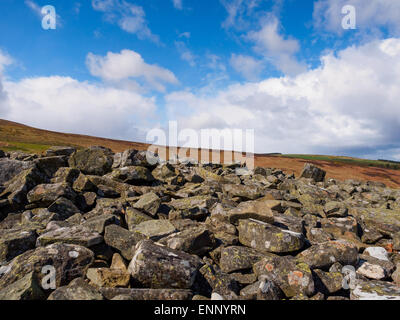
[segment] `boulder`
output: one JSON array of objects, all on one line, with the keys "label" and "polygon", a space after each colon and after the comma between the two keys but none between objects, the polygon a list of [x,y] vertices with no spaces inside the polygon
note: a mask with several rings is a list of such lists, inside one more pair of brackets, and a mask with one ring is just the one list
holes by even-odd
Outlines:
[{"label": "boulder", "polygon": [[154,192],[150,192],[145,194],[141,196],[137,202],[133,205],[133,208],[144,211],[146,213],[150,214],[151,216],[155,216],[161,204],[161,200]]},{"label": "boulder", "polygon": [[133,278],[146,287],[156,289],[166,288],[175,289],[188,289],[192,287],[197,273],[202,264],[200,259],[194,256],[181,251],[174,250],[162,245],[154,243],[150,240],[141,240],[136,246],[134,254],[128,269]]},{"label": "boulder", "polygon": [[22,278],[18,280],[4,288],[0,290],[0,300],[44,300],[46,297],[36,276],[34,272],[30,272]]},{"label": "boulder", "polygon": [[31,249],[35,248],[35,244],[37,236],[35,231],[28,229],[19,228],[17,229],[10,229],[0,230],[0,261],[8,261],[25,252]]},{"label": "boulder", "polygon": [[295,252],[303,248],[305,240],[303,234],[285,230],[257,220],[249,219],[245,220],[241,219],[238,227],[240,243],[261,252],[282,253],[288,253]]},{"label": "boulder", "polygon": [[77,151],[69,158],[69,165],[70,167],[79,169],[82,173],[92,175],[97,175],[102,176],[110,172],[113,164],[113,154],[111,150],[103,147],[94,146],[96,147],[92,147]]},{"label": "boulder", "polygon": [[306,163],[304,166],[302,171],[300,175],[300,178],[308,178],[312,179],[316,182],[320,182],[324,181],[325,175],[326,175],[326,171],[323,170],[310,163]]},{"label": "boulder", "polygon": [[112,224],[105,228],[104,236],[104,240],[107,245],[119,251],[124,258],[128,260],[132,259],[134,252],[135,245],[144,238],[138,234],[134,232],[129,231],[119,226]]},{"label": "boulder", "polygon": [[73,244],[85,247],[90,247],[103,242],[103,237],[99,234],[92,231],[82,226],[78,225],[76,226],[68,227],[64,227],[44,233],[37,238],[37,246],[47,246],[47,245],[60,242],[63,243]]},{"label": "boulder", "polygon": [[63,286],[58,288],[49,295],[48,300],[80,300],[78,301],[87,300],[104,300],[103,296],[100,291],[96,288],[88,284],[81,278],[78,278],[71,281],[67,286]]}]

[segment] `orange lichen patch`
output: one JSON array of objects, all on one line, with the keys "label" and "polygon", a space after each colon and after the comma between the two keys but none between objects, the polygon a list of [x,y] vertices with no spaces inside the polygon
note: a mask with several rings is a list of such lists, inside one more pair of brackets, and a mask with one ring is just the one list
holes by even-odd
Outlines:
[{"label": "orange lichen patch", "polygon": [[303,273],[299,271],[293,271],[288,274],[288,282],[292,287],[292,285],[297,286],[301,284],[301,281],[303,277]]},{"label": "orange lichen patch", "polygon": [[274,266],[273,265],[268,263],[268,264],[265,265],[265,268],[268,272],[272,272],[274,270]]},{"label": "orange lichen patch", "polygon": [[389,253],[392,253],[393,251],[393,245],[394,244],[390,243],[386,245],[385,248]]}]

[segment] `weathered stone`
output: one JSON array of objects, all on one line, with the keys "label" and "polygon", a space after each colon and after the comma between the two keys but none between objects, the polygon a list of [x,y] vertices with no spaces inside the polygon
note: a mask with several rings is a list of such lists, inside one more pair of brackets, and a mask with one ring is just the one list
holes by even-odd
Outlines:
[{"label": "weathered stone", "polygon": [[57,213],[60,219],[63,220],[67,219],[77,213],[80,213],[80,211],[73,202],[65,198],[61,197],[60,197],[49,206],[48,209],[51,212]]},{"label": "weathered stone", "polygon": [[306,163],[303,168],[303,170],[300,175],[300,178],[310,178],[314,180],[316,182],[320,182],[324,181],[324,180],[326,173],[325,171],[317,167],[310,163]]},{"label": "weathered stone", "polygon": [[102,176],[111,171],[112,166],[113,162],[113,154],[111,150],[103,147],[99,147],[95,146],[75,152],[69,159],[69,163],[70,167],[79,169],[82,173],[87,174],[94,175],[98,175]]},{"label": "weathered stone", "polygon": [[103,241],[103,237],[99,234],[92,231],[82,226],[77,226],[62,228],[47,232],[43,234],[37,238],[37,246],[46,246],[50,244],[60,242],[64,243],[73,244],[85,247],[90,247],[97,244],[101,243]]},{"label": "weathered stone", "polygon": [[126,222],[130,231],[134,231],[132,230],[139,224],[145,221],[153,220],[152,219],[152,218],[144,213],[143,213],[138,210],[131,207],[126,208],[125,218]]},{"label": "weathered stone", "polygon": [[223,185],[222,186],[222,191],[230,197],[232,198],[234,197],[238,197],[249,200],[254,200],[259,198],[263,196],[264,193],[261,188],[248,186],[237,184],[225,184]]},{"label": "weathered stone", "polygon": [[365,249],[363,253],[364,255],[368,255],[377,259],[379,259],[385,261],[390,261],[389,256],[389,255],[386,249],[381,247],[369,247]]},{"label": "weathered stone", "polygon": [[96,189],[96,187],[87,176],[81,173],[78,177],[74,182],[73,185],[73,189],[79,192],[91,191],[95,191]]},{"label": "weathered stone", "polygon": [[255,249],[261,252],[284,253],[289,253],[299,251],[304,245],[304,236],[301,234],[279,228],[263,222],[251,219],[245,220],[241,219],[238,226],[239,236],[239,241],[244,245]]},{"label": "weathered stone", "polygon": [[69,199],[73,199],[77,196],[70,187],[61,183],[56,184],[41,184],[32,189],[27,195],[28,203],[36,203],[41,206],[46,207],[50,205],[59,198],[62,197]]},{"label": "weathered stone", "polygon": [[91,282],[93,284],[100,287],[112,287],[110,288],[119,287],[128,287],[130,279],[130,274],[126,271],[116,269],[106,268],[88,268],[86,275]]},{"label": "weathered stone", "polygon": [[259,276],[265,276],[266,279],[276,283],[288,298],[293,297],[299,294],[303,294],[309,296],[314,293],[314,282],[310,268],[305,263],[297,263],[293,258],[276,256],[271,254],[265,257],[260,261],[253,265],[253,270]]},{"label": "weathered stone", "polygon": [[4,261],[8,261],[21,254],[31,249],[35,248],[36,238],[37,236],[35,231],[27,229],[12,229],[0,230],[0,262]]},{"label": "weathered stone", "polygon": [[212,250],[215,247],[216,243],[215,239],[212,233],[206,228],[202,226],[196,226],[194,227],[189,227],[185,230],[172,234],[162,239],[158,242],[167,246],[172,249],[186,252],[190,254],[193,254],[201,256]]},{"label": "weathered stone", "polygon": [[135,246],[142,238],[139,234],[129,231],[119,226],[115,225],[110,225],[105,228],[104,239],[105,243],[115,249],[118,250],[125,259],[130,260],[132,259]]},{"label": "weathered stone", "polygon": [[116,168],[130,166],[137,166],[152,167],[159,162],[159,156],[149,151],[139,151],[134,149],[130,149],[123,152],[114,154],[114,159],[113,168]]},{"label": "weathered stone", "polygon": [[50,294],[48,300],[104,300],[103,296],[98,289],[88,284],[81,278],[77,278],[70,282],[67,286],[63,286],[58,288]]},{"label": "weathered stone", "polygon": [[136,166],[130,166],[126,167],[123,167],[118,169],[114,169],[112,173],[109,174],[110,177],[117,180],[130,184],[139,184],[148,183],[154,181],[154,178],[150,172],[146,167]]},{"label": "weathered stone", "polygon": [[318,279],[323,286],[322,290],[327,294],[331,294],[335,293],[339,291],[343,288],[343,275],[339,272],[325,272],[321,270],[317,269],[313,270],[313,272],[317,275]]},{"label": "weathered stone", "polygon": [[149,239],[155,241],[157,241],[164,237],[165,237],[176,231],[176,228],[167,220],[148,220],[150,221],[145,221],[136,226],[133,230],[133,232],[140,235],[144,239]]},{"label": "weathered stone", "polygon": [[46,297],[35,274],[32,271],[22,278],[14,282],[3,289],[0,290],[0,300],[44,300]]},{"label": "weathered stone", "polygon": [[260,253],[253,249],[237,246],[232,246],[230,247],[226,247],[221,249],[221,253],[220,264],[221,270],[228,273],[235,271],[250,269],[252,268],[253,264],[259,261],[263,258],[263,254]]},{"label": "weathered stone", "polygon": [[104,214],[90,218],[83,223],[82,222],[82,227],[86,228],[92,232],[100,234],[103,234],[105,230],[105,227],[111,224],[115,224],[119,225],[120,223],[118,217],[114,215],[110,214]]},{"label": "weathered stone", "polygon": [[48,149],[44,153],[46,157],[59,156],[69,156],[73,154],[76,150],[76,149],[72,147],[62,146],[53,146]]},{"label": "weathered stone", "polygon": [[99,288],[104,297],[109,300],[115,300],[116,297],[123,295],[129,297],[129,300],[191,300],[193,294],[191,290],[183,289],[141,289],[119,288]]},{"label": "weathered stone", "polygon": [[324,211],[326,215],[328,218],[335,217],[339,217],[339,218],[347,216],[348,212],[348,210],[343,203],[334,201],[329,201],[331,202],[327,202],[324,207]]},{"label": "weathered stone", "polygon": [[281,208],[281,201],[274,200],[270,200],[268,196],[257,200],[241,202],[237,207],[233,209],[228,212],[229,217],[229,221],[232,223],[237,224],[240,219],[247,219],[251,218],[259,220],[265,222],[270,223],[274,222],[273,214],[274,215],[272,210],[277,210],[278,212]]},{"label": "weathered stone", "polygon": [[133,208],[141,210],[153,216],[155,216],[160,206],[161,202],[161,200],[155,193],[151,192],[152,193],[147,193],[140,197],[138,201],[133,205]]},{"label": "weathered stone", "polygon": [[93,262],[94,258],[93,252],[86,248],[81,246],[61,243],[56,243],[45,247],[39,247],[34,250],[30,250],[16,257],[7,264],[3,266],[2,276],[0,276],[0,289],[4,288],[9,285],[21,279],[30,272],[34,272],[40,282],[46,274],[42,273],[42,267],[49,265],[54,266],[56,273],[56,277],[55,282],[57,287],[65,285],[75,278],[84,276],[89,265]]},{"label": "weathered stone", "polygon": [[56,172],[51,180],[51,183],[60,183],[67,184],[71,186],[74,182],[79,176],[81,172],[77,169],[66,167],[60,167]]},{"label": "weathered stone", "polygon": [[358,281],[353,289],[351,289],[350,299],[353,300],[400,300],[400,287],[399,287],[388,282],[372,280],[370,281]]},{"label": "weathered stone", "polygon": [[310,266],[310,268],[320,268],[318,269],[328,268],[337,261],[343,265],[355,265],[358,261],[358,251],[356,247],[350,243],[342,240],[338,240],[336,241],[330,241],[313,245],[309,248],[303,251],[297,255],[297,258]]},{"label": "weathered stone", "polygon": [[189,289],[193,285],[197,272],[201,265],[201,260],[195,256],[193,256],[181,251],[174,250],[162,245],[156,244],[150,240],[142,240],[136,246],[134,255],[128,269],[133,278],[147,287],[157,289],[164,288]]},{"label": "weathered stone", "polygon": [[19,174],[23,171],[29,169],[33,167],[33,163],[31,162],[15,160],[11,160],[7,158],[1,158],[0,161],[0,185],[2,185],[6,182],[10,180]]}]

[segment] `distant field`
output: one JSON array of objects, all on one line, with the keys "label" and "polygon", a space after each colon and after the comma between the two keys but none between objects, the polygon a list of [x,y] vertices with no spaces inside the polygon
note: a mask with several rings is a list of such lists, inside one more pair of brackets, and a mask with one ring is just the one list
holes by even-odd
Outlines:
[{"label": "distant field", "polygon": [[295,159],[314,160],[329,161],[339,163],[344,163],[362,166],[367,166],[383,168],[391,169],[396,170],[400,170],[400,163],[390,162],[392,161],[378,160],[370,160],[357,158],[347,157],[334,156],[316,155],[292,154],[286,154],[281,157],[293,158]]},{"label": "distant field", "polygon": [[[311,162],[323,168],[327,173],[327,177],[341,180],[350,179],[377,181],[383,182],[387,185],[393,187],[400,188],[400,163],[393,162],[382,160],[370,160],[337,156],[292,154],[282,155],[278,153],[270,154],[255,154],[255,165],[257,166],[277,168],[290,173],[294,173],[298,176],[306,162]],[[0,119],[0,149],[7,151],[14,151],[19,150],[28,153],[41,153],[50,147],[55,145],[62,146],[71,146],[78,149],[96,145],[107,147],[111,149],[115,152],[119,152],[131,148],[141,150],[146,150],[149,144],[117,140],[74,134],[62,133],[34,128],[10,121]],[[223,153],[220,153],[221,159],[223,162]],[[202,150],[195,150],[199,155]]]}]

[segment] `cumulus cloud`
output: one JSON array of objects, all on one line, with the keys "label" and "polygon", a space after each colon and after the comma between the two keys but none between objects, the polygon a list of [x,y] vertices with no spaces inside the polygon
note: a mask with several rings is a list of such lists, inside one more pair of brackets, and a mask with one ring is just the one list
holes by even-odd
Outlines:
[{"label": "cumulus cloud", "polygon": [[7,119],[51,130],[87,134],[99,136],[133,140],[138,138],[138,129],[143,128],[145,121],[155,116],[156,107],[154,98],[142,96],[130,90],[125,90],[83,82],[67,77],[51,76],[53,77],[45,77],[26,79],[17,82],[9,81],[4,81],[4,88],[8,95],[8,112],[4,115]]},{"label": "cumulus cloud", "polygon": [[[32,0],[25,0],[25,5],[31,9],[41,20],[44,16],[42,12],[42,7]],[[58,14],[56,14],[56,26],[58,27],[62,27],[62,20],[60,15]]]},{"label": "cumulus cloud", "polygon": [[156,65],[147,64],[141,56],[140,54],[134,51],[125,49],[118,53],[108,52],[106,56],[101,56],[90,53],[87,56],[86,63],[91,74],[107,81],[118,82],[133,79],[143,80],[148,85],[160,91],[165,91],[165,84],[177,84],[178,80],[171,71]]},{"label": "cumulus cloud", "polygon": [[272,64],[274,64],[277,69],[288,75],[295,75],[305,71],[306,66],[296,60],[295,54],[300,50],[300,45],[296,39],[290,38],[285,39],[285,37],[279,33],[279,20],[275,17],[273,17],[264,21],[260,30],[256,31],[250,31],[246,36],[247,39],[255,43],[254,50],[270,60]]},{"label": "cumulus cloud", "polygon": [[331,53],[321,57],[322,64],[319,68],[307,71],[293,77],[271,78],[261,82],[233,85],[212,95],[203,95],[190,92],[175,92],[166,96],[169,118],[179,120],[181,126],[199,129],[212,127],[221,128],[246,128],[255,129],[255,145],[258,152],[353,154],[362,156],[393,157],[399,154],[400,144],[400,114],[398,108],[400,97],[398,86],[400,82],[400,39],[394,38],[380,41],[376,41],[357,47],[350,47],[335,54]]},{"label": "cumulus cloud", "polygon": [[339,34],[343,32],[342,23],[341,23],[344,16],[342,13],[342,8],[346,5],[350,5],[354,6],[356,10],[357,30],[361,32],[376,32],[380,27],[388,28],[392,35],[400,36],[400,2],[391,0],[319,0],[314,3],[314,9],[313,16],[315,28]]},{"label": "cumulus cloud", "polygon": [[174,7],[179,10],[182,10],[183,9],[183,5],[182,0],[172,0],[173,2]]},{"label": "cumulus cloud", "polygon": [[139,39],[148,39],[156,43],[160,43],[159,36],[152,33],[148,26],[148,23],[145,17],[145,13],[142,7],[123,0],[92,0],[92,7],[97,11],[103,12],[106,20],[112,23],[117,23],[121,29],[129,33],[136,34]]},{"label": "cumulus cloud", "polygon": [[175,41],[175,45],[180,55],[180,58],[185,61],[192,67],[194,67],[196,64],[196,58],[195,56],[186,45],[184,42],[180,41]]},{"label": "cumulus cloud", "polygon": [[232,54],[230,59],[230,63],[232,67],[244,77],[249,80],[257,80],[265,64],[261,61],[257,60],[250,56]]}]

